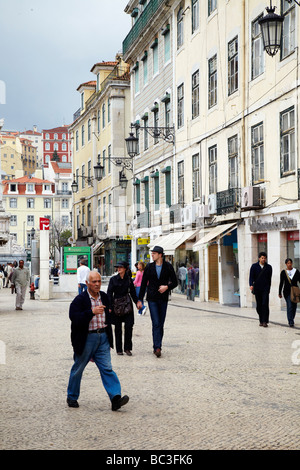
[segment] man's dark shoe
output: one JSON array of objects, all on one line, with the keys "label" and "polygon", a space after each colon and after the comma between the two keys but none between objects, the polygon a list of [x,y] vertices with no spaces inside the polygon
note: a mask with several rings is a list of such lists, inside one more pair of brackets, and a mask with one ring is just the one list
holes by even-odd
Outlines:
[{"label": "man's dark shoe", "polygon": [[154,351],[154,354],[158,357],[162,356],[161,355],[161,350],[162,349],[158,348]]},{"label": "man's dark shoe", "polygon": [[112,411],[115,411],[121,408],[121,406],[123,406],[128,403],[129,399],[130,398],[126,395],[125,394],[122,398],[120,395],[116,395],[112,400]]},{"label": "man's dark shoe", "polygon": [[69,407],[78,408],[79,406],[78,401],[76,400],[71,399],[67,398],[67,402]]}]

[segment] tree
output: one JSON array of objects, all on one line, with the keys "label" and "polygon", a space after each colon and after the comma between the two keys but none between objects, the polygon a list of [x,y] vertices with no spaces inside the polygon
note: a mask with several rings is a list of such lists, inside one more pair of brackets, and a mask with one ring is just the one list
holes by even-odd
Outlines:
[{"label": "tree", "polygon": [[54,150],[54,152],[52,156],[52,161],[56,161],[58,162],[60,161],[59,156],[56,150]]}]

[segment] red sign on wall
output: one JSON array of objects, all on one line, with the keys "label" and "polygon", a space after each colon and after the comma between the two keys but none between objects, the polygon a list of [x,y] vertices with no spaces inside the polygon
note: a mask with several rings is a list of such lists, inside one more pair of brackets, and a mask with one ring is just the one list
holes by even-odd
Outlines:
[{"label": "red sign on wall", "polygon": [[47,218],[40,218],[40,230],[49,230],[50,226],[50,220]]}]

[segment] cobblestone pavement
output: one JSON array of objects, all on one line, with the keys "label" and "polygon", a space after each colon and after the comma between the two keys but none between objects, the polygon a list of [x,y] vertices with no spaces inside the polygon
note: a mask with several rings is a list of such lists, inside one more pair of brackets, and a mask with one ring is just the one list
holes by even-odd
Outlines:
[{"label": "cobblestone pavement", "polygon": [[[176,450],[180,449],[189,450],[296,450],[300,450],[300,409],[299,405],[300,365],[300,312],[294,329],[287,327],[285,312],[271,312],[269,328],[259,327],[255,310],[224,306],[214,303],[192,302],[177,294],[172,294],[168,310],[162,356],[158,358],[152,354],[151,322],[149,314],[135,319],[133,339],[133,357],[119,356],[112,350],[113,367],[120,379],[123,393],[130,396],[130,402],[118,412],[113,412],[94,363],[90,363],[83,374],[79,409],[67,408],[66,391],[72,360],[68,311],[71,296],[57,300],[43,301],[26,299],[23,311],[14,311],[14,298],[9,289],[1,289],[0,294],[0,338],[2,348],[0,370],[1,387],[0,410],[0,448],[8,450],[50,449],[65,450]],[[7,348],[4,356],[3,345]]]}]

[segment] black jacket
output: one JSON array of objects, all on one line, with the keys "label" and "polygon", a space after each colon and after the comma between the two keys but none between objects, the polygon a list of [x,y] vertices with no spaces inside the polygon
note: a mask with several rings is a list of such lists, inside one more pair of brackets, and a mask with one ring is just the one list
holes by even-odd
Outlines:
[{"label": "black jacket", "polygon": [[[170,291],[175,288],[178,284],[177,278],[173,266],[169,262],[163,261],[161,273],[159,279],[157,276],[156,267],[156,263],[152,262],[146,265],[143,276],[140,290],[139,295],[139,299],[142,300],[145,294],[147,288],[147,301],[168,301]],[[157,291],[161,285],[168,285],[168,290],[162,294]]]},{"label": "black jacket", "polygon": [[[255,293],[268,292],[270,292],[272,273],[272,266],[267,263],[265,264],[263,270],[261,267],[259,263],[259,262],[252,264],[250,271],[249,280],[249,284],[250,286],[254,285],[254,287]],[[260,276],[259,279],[258,278],[257,280],[258,276]]]},{"label": "black jacket", "polygon": [[[138,301],[135,288],[131,277],[126,273],[123,280],[119,274],[112,276],[109,282],[107,292],[109,303],[109,307],[112,311],[112,323],[114,323],[116,319],[120,319],[120,317],[117,317],[114,315],[113,308],[114,299],[124,297],[128,292],[135,305]],[[134,320],[134,315],[132,311],[132,314],[125,315],[127,318],[130,317],[133,324]],[[125,317],[121,318],[125,322]]]},{"label": "black jacket", "polygon": [[282,292],[282,288],[283,288],[283,292],[284,298],[286,298],[290,295],[291,285],[296,286],[297,286],[298,282],[300,283],[300,273],[298,269],[297,268],[294,274],[293,278],[291,280],[291,284],[287,278],[287,274],[285,270],[282,270],[280,275],[279,294],[280,296]]},{"label": "black jacket", "polygon": [[[71,321],[71,341],[75,354],[81,355],[84,349],[88,333],[89,324],[93,316],[90,298],[88,292],[84,291],[83,293],[75,297],[70,306],[69,313],[69,317]],[[109,311],[109,304],[107,294],[100,290],[101,301],[105,307],[105,314],[106,332],[111,348],[113,348],[113,340],[111,324],[111,319]]]}]

